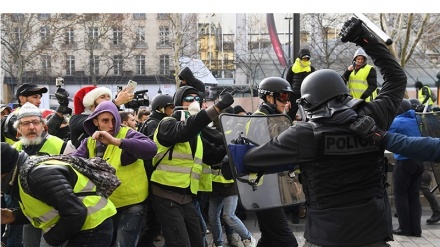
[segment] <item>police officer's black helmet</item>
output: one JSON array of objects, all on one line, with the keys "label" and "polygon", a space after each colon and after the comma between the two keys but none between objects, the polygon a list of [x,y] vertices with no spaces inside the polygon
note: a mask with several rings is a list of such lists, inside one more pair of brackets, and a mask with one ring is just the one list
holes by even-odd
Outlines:
[{"label": "police officer's black helmet", "polygon": [[411,109],[412,109],[412,105],[410,101],[411,100],[405,99],[404,98],[401,102],[401,103],[398,110],[397,115],[399,115],[406,112]]},{"label": "police officer's black helmet", "polygon": [[284,78],[278,77],[270,77],[263,79],[260,83],[258,89],[258,96],[264,100],[264,96],[267,95],[271,95],[275,97],[276,97],[277,92],[279,94],[284,92],[288,92],[290,93],[292,92],[290,83],[286,80]]},{"label": "police officer's black helmet", "polygon": [[342,96],[349,95],[349,91],[342,78],[338,73],[330,69],[323,69],[314,72],[308,75],[303,81],[301,87],[301,94],[300,103],[306,111],[312,111],[316,109],[324,103],[338,96]]},{"label": "police officer's black helmet", "polygon": [[174,105],[173,97],[167,94],[159,94],[155,96],[154,96],[151,103],[151,108],[154,112],[155,111],[162,107],[165,108],[165,107],[170,105]]}]

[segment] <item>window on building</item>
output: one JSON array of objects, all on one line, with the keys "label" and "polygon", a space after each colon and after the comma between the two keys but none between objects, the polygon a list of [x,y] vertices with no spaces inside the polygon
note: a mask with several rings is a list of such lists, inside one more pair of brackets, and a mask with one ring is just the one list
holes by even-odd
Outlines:
[{"label": "window on building", "polygon": [[145,75],[145,55],[139,55],[134,57],[136,57],[136,67],[137,75]]},{"label": "window on building", "polygon": [[169,46],[170,44],[170,36],[169,38],[170,32],[169,27],[165,26],[160,26],[159,29],[159,36],[160,42],[159,40],[161,46]]},{"label": "window on building", "polygon": [[170,19],[169,18],[170,14],[166,13],[158,13],[157,15],[157,19],[162,20]]},{"label": "window on building", "polygon": [[17,22],[25,20],[24,19],[24,14],[22,13],[13,13],[12,16],[13,21]]},{"label": "window on building", "polygon": [[159,70],[161,75],[169,75],[170,73],[170,67],[169,69],[170,62],[169,55],[160,55],[160,68]]},{"label": "window on building", "polygon": [[19,42],[21,41],[23,37],[22,36],[22,30],[20,28],[16,27],[14,30],[14,33],[16,41]]},{"label": "window on building", "polygon": [[136,45],[144,45],[145,43],[145,31],[144,27],[138,27],[136,31]]},{"label": "window on building", "polygon": [[134,13],[133,15],[133,19],[138,20],[145,20],[146,18],[146,14],[144,13]]},{"label": "window on building", "polygon": [[73,44],[74,42],[74,31],[73,27],[69,27],[71,28],[67,28],[65,34],[65,44]]},{"label": "window on building", "polygon": [[76,15],[72,13],[63,13],[62,15],[61,13],[61,18],[63,19],[70,20],[74,19]]},{"label": "window on building", "polygon": [[49,39],[50,32],[49,27],[45,26],[44,26],[40,28],[40,34],[41,42],[47,42]]},{"label": "window on building", "polygon": [[114,27],[113,30],[113,45],[121,45],[122,43],[122,27]]},{"label": "window on building", "polygon": [[99,31],[98,27],[90,27],[89,30],[89,39],[96,40],[97,40],[99,35]]},{"label": "window on building", "polygon": [[91,74],[92,72],[96,75],[99,75],[99,67],[100,57],[98,56],[90,56],[90,70]]},{"label": "window on building", "polygon": [[42,13],[38,14],[38,20],[43,21],[41,20],[46,20],[50,19],[50,13]]},{"label": "window on building", "polygon": [[41,55],[42,66],[42,70],[43,74],[48,74],[50,72],[51,66],[51,57],[48,55]]},{"label": "window on building", "polygon": [[66,59],[66,75],[70,75],[70,76],[74,75],[75,69],[75,57],[72,55],[68,55]]},{"label": "window on building", "polygon": [[122,75],[123,69],[123,63],[122,56],[118,55],[117,55],[113,57],[113,63],[114,75]]}]

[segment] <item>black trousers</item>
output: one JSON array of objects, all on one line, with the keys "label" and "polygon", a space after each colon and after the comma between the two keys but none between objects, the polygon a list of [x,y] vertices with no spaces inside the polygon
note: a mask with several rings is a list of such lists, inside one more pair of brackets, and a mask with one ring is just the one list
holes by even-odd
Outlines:
[{"label": "black trousers", "polygon": [[393,176],[394,198],[396,210],[398,215],[399,227],[403,232],[410,233],[418,235],[422,233],[421,226],[421,221],[422,209],[419,195],[421,186],[422,176],[425,167],[421,161],[413,160],[397,160],[393,172]]},{"label": "black trousers", "polygon": [[256,211],[256,215],[258,220],[259,226],[261,233],[261,237],[258,243],[257,247],[272,247],[277,246],[290,247],[294,247],[298,246],[297,241],[290,228],[283,208],[278,208]]},{"label": "black trousers", "polygon": [[184,204],[179,204],[171,200],[155,195],[150,195],[152,198],[154,210],[160,223],[167,247],[204,247],[202,232],[200,224],[200,219],[193,202],[191,202]]}]

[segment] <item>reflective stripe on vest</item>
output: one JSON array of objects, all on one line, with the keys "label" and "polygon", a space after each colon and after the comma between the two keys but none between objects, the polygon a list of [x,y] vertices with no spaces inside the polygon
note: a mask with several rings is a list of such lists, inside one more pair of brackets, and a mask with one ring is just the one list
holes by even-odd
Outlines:
[{"label": "reflective stripe on vest", "polygon": [[[360,99],[362,95],[367,89],[369,85],[368,84],[367,78],[369,73],[370,73],[372,66],[367,64],[356,72],[353,70],[349,76],[349,80],[347,84],[349,91],[349,92],[354,98],[359,99]],[[366,101],[370,101],[376,97],[377,96],[377,92],[375,89],[372,94],[364,100]]]},{"label": "reflective stripe on vest", "polygon": [[[41,148],[36,152],[51,154],[61,154],[61,150],[63,145],[64,145],[64,141],[56,136],[48,135],[46,138],[46,140]],[[23,150],[22,143],[22,141],[17,141],[19,142],[14,143],[13,147],[19,151]]]},{"label": "reflective stripe on vest", "polygon": [[[191,148],[189,142],[177,143],[172,147],[174,149],[167,153],[167,152],[170,147],[166,147],[160,144],[157,139],[157,134],[163,121],[168,121],[175,118],[165,117],[158,125],[155,131],[153,139],[157,146],[158,150],[157,154],[153,159],[153,164],[156,164],[161,158],[161,160],[152,174],[151,181],[168,186],[182,188],[186,188],[190,187],[191,192],[196,195],[199,190],[199,185],[203,168],[202,164],[203,152],[203,144],[200,135],[197,136],[197,139],[195,155],[193,159]],[[167,156],[171,153],[171,159]]]},{"label": "reflective stripe on vest", "polygon": [[[142,202],[148,197],[148,180],[145,169],[143,159],[138,159],[134,162],[128,165],[122,166],[121,161],[122,149],[114,145],[108,145],[104,153],[103,158],[105,160],[116,170],[116,175],[121,182],[120,186],[116,188],[109,198],[115,205],[118,208]],[[92,158],[96,156],[95,147],[96,149],[96,141],[89,137],[87,141],[87,146],[89,154],[89,158]],[[121,127],[115,138],[121,139],[125,138],[129,129],[128,127]]]},{"label": "reflective stripe on vest", "polygon": [[[100,224],[106,219],[116,214],[116,209],[112,202],[104,197],[95,194],[81,196],[81,193],[92,192],[96,192],[96,188],[95,184],[82,174],[76,170],[68,163],[56,160],[48,160],[37,165],[58,165],[71,166],[70,170],[74,171],[77,177],[77,181],[73,188],[73,192],[80,195],[79,198],[87,209],[87,216],[81,230],[93,229]],[[60,220],[59,211],[25,192],[22,188],[19,182],[20,205],[26,217],[27,217],[34,227],[39,228],[47,232]]]}]

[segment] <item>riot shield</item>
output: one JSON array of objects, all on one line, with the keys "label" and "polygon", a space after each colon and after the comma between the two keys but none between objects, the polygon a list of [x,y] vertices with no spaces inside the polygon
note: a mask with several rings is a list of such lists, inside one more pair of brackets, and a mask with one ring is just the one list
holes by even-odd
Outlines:
[{"label": "riot shield", "polygon": [[221,114],[219,118],[221,128],[223,132],[231,169],[238,191],[240,202],[245,209],[250,210],[258,210],[299,204],[304,202],[305,198],[301,185],[298,180],[298,175],[299,171],[294,164],[284,167],[280,170],[268,170],[263,173],[250,173],[244,166],[242,161],[245,154],[249,149],[264,143],[277,136],[291,125],[291,119],[287,116],[282,114],[274,115],[257,116],[226,114]]},{"label": "riot shield", "polygon": [[[440,112],[429,112],[427,113],[417,113],[417,116],[416,116],[422,136],[428,136],[433,137],[440,138]],[[437,186],[433,189],[430,191],[433,192],[439,187],[440,183],[440,164],[438,163],[432,162],[428,162],[431,166],[434,177],[436,181]]]}]

